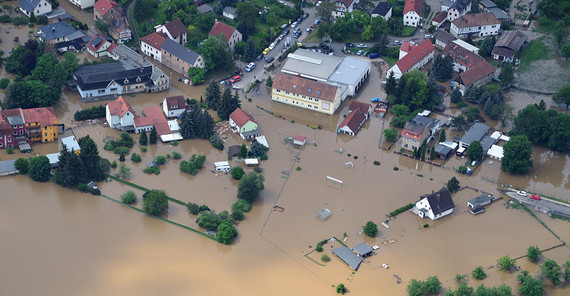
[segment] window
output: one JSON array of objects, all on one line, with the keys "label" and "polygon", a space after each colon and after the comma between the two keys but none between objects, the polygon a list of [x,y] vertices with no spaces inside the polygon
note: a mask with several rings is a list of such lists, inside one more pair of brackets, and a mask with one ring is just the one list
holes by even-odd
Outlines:
[{"label": "window", "polygon": [[17,131],[14,131],[14,135],[17,135]]},{"label": "window", "polygon": [[44,133],[44,136],[47,137],[47,133]]}]

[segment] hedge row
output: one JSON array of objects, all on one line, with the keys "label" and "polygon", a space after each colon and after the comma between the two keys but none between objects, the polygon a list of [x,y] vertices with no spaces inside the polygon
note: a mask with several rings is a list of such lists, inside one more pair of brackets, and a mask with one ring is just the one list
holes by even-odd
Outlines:
[{"label": "hedge row", "polygon": [[410,204],[404,206],[392,212],[390,212],[390,216],[394,217],[401,213],[406,211],[414,207],[414,204],[410,203]]},{"label": "hedge row", "polygon": [[95,106],[80,111],[76,111],[74,115],[74,119],[77,121],[81,121],[83,120],[99,118],[107,116],[106,115],[106,111],[104,106],[102,105],[98,105],[100,106]]}]

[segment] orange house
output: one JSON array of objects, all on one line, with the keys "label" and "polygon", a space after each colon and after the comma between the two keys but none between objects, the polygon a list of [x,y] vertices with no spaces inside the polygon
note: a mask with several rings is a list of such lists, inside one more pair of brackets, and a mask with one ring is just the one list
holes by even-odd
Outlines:
[{"label": "orange house", "polygon": [[32,142],[51,142],[56,140],[58,136],[57,126],[58,121],[53,107],[43,107],[39,108],[22,109],[22,112],[24,119],[27,137]]}]

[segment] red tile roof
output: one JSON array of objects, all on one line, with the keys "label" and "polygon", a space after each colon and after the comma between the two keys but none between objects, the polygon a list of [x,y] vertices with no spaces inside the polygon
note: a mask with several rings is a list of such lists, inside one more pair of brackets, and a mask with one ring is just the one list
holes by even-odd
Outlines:
[{"label": "red tile roof", "polygon": [[171,132],[170,128],[166,119],[162,111],[158,105],[154,105],[143,110],[144,116],[139,116],[135,117],[134,122],[135,126],[138,127],[153,125],[155,128],[159,136],[161,135],[170,134]]},{"label": "red tile roof", "polygon": [[1,112],[0,113],[0,135],[7,134],[7,135],[11,135],[13,130],[11,125],[8,120],[7,116]]},{"label": "red tile roof", "polygon": [[492,65],[483,59],[483,60],[472,67],[468,70],[460,74],[457,80],[463,85],[468,86],[482,78],[490,74],[495,72],[497,69]]},{"label": "red tile roof", "polygon": [[432,21],[437,23],[441,23],[443,21],[447,18],[447,12],[445,11],[441,11],[438,15],[434,17]]},{"label": "red tile roof", "polygon": [[474,53],[455,43],[453,42],[447,44],[443,52],[443,55],[448,55],[452,57],[455,62],[464,66],[468,69],[479,63],[484,60],[484,58],[475,53]]},{"label": "red tile roof", "polygon": [[39,122],[42,127],[46,126],[50,126],[57,125],[58,120],[53,107],[43,107],[39,108],[22,109],[25,123]]},{"label": "red tile roof", "polygon": [[430,39],[425,39],[422,43],[415,47],[405,56],[396,63],[402,74],[405,73],[414,65],[434,51],[434,47]]},{"label": "red tile roof", "polygon": [[[88,48],[92,50],[93,52],[97,52],[100,48],[108,42],[106,38],[98,34],[95,34],[89,41],[87,44]],[[94,45],[96,38],[99,43]]]},{"label": "red tile roof", "polygon": [[467,14],[462,16],[452,21],[452,24],[459,28],[465,28],[496,24],[500,24],[500,22],[494,14],[490,12],[485,12],[487,13]]},{"label": "red tile roof", "polygon": [[215,20],[215,23],[209,33],[209,36],[212,36],[216,37],[220,34],[223,34],[226,41],[227,42],[229,41],[232,35],[236,29],[217,20]]},{"label": "red tile roof", "polygon": [[123,117],[126,113],[128,111],[129,111],[134,114],[134,112],[129,103],[121,96],[119,96],[116,101],[108,103],[107,106],[108,104],[109,111],[111,115],[119,115],[119,117]]},{"label": "red tile roof", "polygon": [[338,3],[339,2],[343,4],[346,8],[350,7],[350,5],[356,0],[337,0],[336,2]]},{"label": "red tile roof", "polygon": [[339,126],[339,128],[341,128],[347,126],[350,130],[356,134],[357,133],[359,129],[361,124],[366,120],[366,116],[361,112],[359,111],[355,111],[348,114],[348,115]]},{"label": "red tile roof", "polygon": [[235,122],[237,126],[241,127],[245,125],[247,122],[251,121],[255,123],[256,123],[253,117],[249,114],[239,108],[238,108],[232,112],[229,117]]},{"label": "red tile roof", "polygon": [[175,20],[167,23],[164,26],[168,31],[173,38],[177,38],[176,37],[188,32],[187,28],[186,28],[179,18]]},{"label": "red tile roof", "polygon": [[400,50],[406,52],[410,52],[413,48],[417,47],[417,45],[413,43],[406,41],[402,44]]},{"label": "red tile roof", "polygon": [[296,135],[295,134],[293,138],[295,142],[296,141],[300,141],[303,142],[307,139],[306,138],[305,136]]},{"label": "red tile roof", "polygon": [[104,16],[113,8],[120,11],[120,10],[116,2],[115,1],[107,0],[99,0],[95,3],[94,8],[102,15],[100,16]]},{"label": "red tile roof", "polygon": [[416,12],[421,18],[423,15],[423,0],[406,0],[404,10],[404,15],[408,12],[412,11]]},{"label": "red tile roof", "polygon": [[[173,96],[169,97],[166,97],[167,111],[168,110],[186,109],[184,108],[186,107],[185,104],[184,97],[182,96]],[[175,108],[173,108],[173,106],[178,106]]]},{"label": "red tile roof", "polygon": [[309,79],[298,76],[291,75],[280,72],[274,76],[272,88],[282,91],[295,93],[302,96],[306,96],[331,102],[334,102],[339,87],[322,82]]},{"label": "red tile roof", "polygon": [[168,38],[164,33],[160,32],[156,32],[142,38],[141,41],[142,41],[155,48],[159,50],[161,50],[162,45],[166,39],[167,38]]},{"label": "red tile roof", "polygon": [[361,112],[365,114],[368,114],[372,108],[372,107],[370,104],[354,100],[351,100],[349,106],[349,111],[359,110]]}]

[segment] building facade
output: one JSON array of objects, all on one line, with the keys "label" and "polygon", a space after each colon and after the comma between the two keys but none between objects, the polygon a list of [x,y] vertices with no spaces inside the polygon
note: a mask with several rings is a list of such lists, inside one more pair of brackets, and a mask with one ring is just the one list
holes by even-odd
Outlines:
[{"label": "building facade", "polygon": [[458,18],[451,22],[450,33],[454,36],[458,38],[466,38],[467,36],[480,37],[490,36],[497,35],[500,28],[500,22],[495,16],[495,15],[489,12],[485,12],[487,13],[468,14]]},{"label": "building facade", "polygon": [[212,28],[209,33],[209,36],[217,37],[221,35],[223,40],[225,40],[233,51],[236,43],[242,40],[242,34],[236,29],[232,27],[216,20]]},{"label": "building facade", "polygon": [[404,26],[416,27],[421,26],[423,11],[423,0],[406,0],[404,8],[403,23]]},{"label": "building facade", "polygon": [[341,91],[340,87],[317,81],[297,76],[290,75],[283,73],[278,73],[273,80],[272,93],[272,100],[283,103],[332,115],[340,105],[341,101]]},{"label": "building facade", "polygon": [[27,137],[30,142],[53,142],[58,136],[58,120],[55,114],[55,111],[53,107],[43,107],[39,108],[23,109],[22,112],[24,118]]},{"label": "building facade", "polygon": [[69,2],[81,9],[86,9],[94,6],[95,2],[95,0],[69,0]]},{"label": "building facade", "polygon": [[22,13],[28,17],[30,17],[32,12],[33,12],[36,17],[44,15],[52,12],[52,7],[51,3],[45,0],[23,0],[19,2],[19,9]]}]

